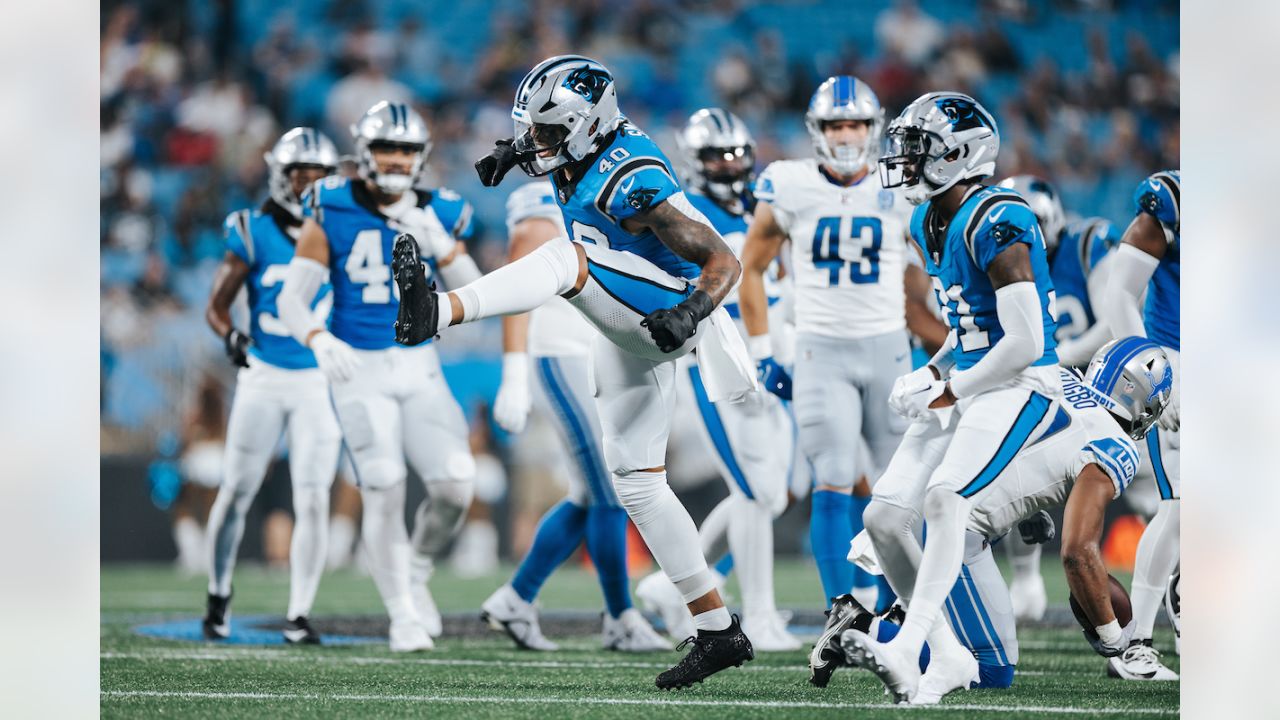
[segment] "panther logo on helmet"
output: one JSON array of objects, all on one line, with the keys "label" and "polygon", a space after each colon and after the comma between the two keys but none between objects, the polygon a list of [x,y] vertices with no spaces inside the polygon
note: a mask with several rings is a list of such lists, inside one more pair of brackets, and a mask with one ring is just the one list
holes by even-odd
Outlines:
[{"label": "panther logo on helmet", "polygon": [[600,69],[589,67],[581,67],[570,73],[562,83],[563,87],[567,88],[594,103],[600,100],[612,79],[607,72]]},{"label": "panther logo on helmet", "polygon": [[957,132],[984,127],[994,129],[994,125],[973,103],[961,98],[953,97],[938,99],[937,106],[950,120],[953,132]]}]

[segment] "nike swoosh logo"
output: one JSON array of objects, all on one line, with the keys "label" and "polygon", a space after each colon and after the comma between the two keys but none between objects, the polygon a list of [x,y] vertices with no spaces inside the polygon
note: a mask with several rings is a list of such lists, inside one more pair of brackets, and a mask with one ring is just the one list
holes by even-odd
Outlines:
[{"label": "nike swoosh logo", "polygon": [[987,219],[988,222],[993,223],[997,222],[999,218],[1008,207],[1002,207],[996,212],[989,215]]},{"label": "nike swoosh logo", "polygon": [[289,630],[287,629],[283,631],[284,636],[289,640],[294,641],[298,641],[307,637],[307,632],[304,630]]},{"label": "nike swoosh logo", "polygon": [[629,181],[625,183],[621,186],[621,190],[624,195],[630,193],[633,187],[635,182],[635,178],[633,176]]},{"label": "nike swoosh logo", "polygon": [[899,362],[905,358],[907,354],[903,354],[899,355],[895,358],[895,362]]}]

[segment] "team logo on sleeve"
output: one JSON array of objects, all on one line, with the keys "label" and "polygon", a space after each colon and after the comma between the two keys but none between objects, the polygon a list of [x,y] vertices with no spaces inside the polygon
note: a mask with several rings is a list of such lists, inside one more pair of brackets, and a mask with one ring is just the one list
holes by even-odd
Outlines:
[{"label": "team logo on sleeve", "polygon": [[645,211],[650,207],[658,192],[658,188],[638,188],[629,192],[626,197],[627,204],[636,211]]},{"label": "team logo on sleeve", "polygon": [[1158,193],[1147,191],[1142,194],[1139,199],[1139,203],[1143,210],[1153,215],[1157,215],[1163,203]]},{"label": "team logo on sleeve", "polygon": [[879,208],[882,210],[887,210],[891,209],[894,203],[894,196],[891,190],[885,189],[881,189],[878,195]]},{"label": "team logo on sleeve", "polygon": [[989,232],[991,236],[995,241],[998,247],[1015,241],[1025,233],[1025,229],[1018,226],[1008,221],[1003,221],[992,226]]}]

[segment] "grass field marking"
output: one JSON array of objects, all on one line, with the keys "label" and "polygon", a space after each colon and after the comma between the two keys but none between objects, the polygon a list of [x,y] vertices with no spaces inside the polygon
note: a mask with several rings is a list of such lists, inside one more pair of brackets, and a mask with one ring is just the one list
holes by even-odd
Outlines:
[{"label": "grass field marking", "polygon": [[189,699],[297,700],[316,700],[370,702],[426,702],[464,704],[579,704],[602,705],[745,707],[756,708],[827,709],[927,710],[941,712],[955,711],[970,712],[1032,712],[1048,714],[1106,714],[1177,715],[1179,710],[1152,708],[1107,708],[1095,709],[1072,707],[958,704],[929,706],[889,705],[874,703],[831,703],[796,701],[707,700],[681,699],[524,697],[474,696],[340,694],[329,695],[292,693],[206,692],[136,690],[107,690],[100,693],[104,697],[143,697]]}]

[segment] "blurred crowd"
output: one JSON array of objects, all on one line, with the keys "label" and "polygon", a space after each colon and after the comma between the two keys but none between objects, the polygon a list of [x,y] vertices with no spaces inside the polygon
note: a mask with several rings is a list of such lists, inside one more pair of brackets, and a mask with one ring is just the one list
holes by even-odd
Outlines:
[{"label": "blurred crowd", "polygon": [[[481,188],[470,165],[498,138],[511,135],[510,106],[513,89],[528,68],[547,56],[569,52],[600,58],[618,77],[621,109],[666,147],[691,110],[708,105],[726,106],[747,120],[757,138],[760,162],[811,154],[801,118],[813,89],[829,74],[854,73],[875,88],[890,118],[925,90],[950,89],[971,93],[995,113],[1003,138],[999,174],[1033,172],[1058,182],[1070,211],[1125,221],[1128,189],[1154,169],[1179,166],[1178,8],[1175,0],[986,0],[982,2],[802,0],[758,4],[734,0],[489,0],[461,3],[442,0],[252,0],[108,2],[102,5],[101,84],[101,229],[102,452],[174,454],[185,442],[181,422],[212,382],[230,391],[234,374],[201,317],[215,267],[223,254],[222,221],[230,210],[257,204],[265,194],[266,169],[261,155],[285,129],[299,125],[320,126],[344,152],[350,150],[349,124],[378,99],[411,102],[428,119],[434,142],[425,184],[450,186],[475,205],[477,229],[471,250],[484,270],[500,263],[504,251],[503,204],[515,181],[496,191]],[[492,325],[441,347],[462,405],[476,410],[497,385],[498,332]]]}]

